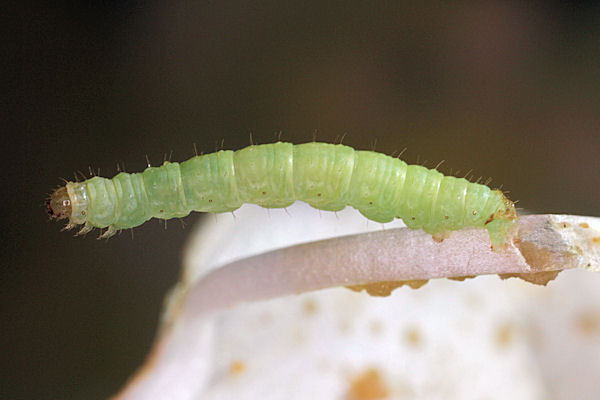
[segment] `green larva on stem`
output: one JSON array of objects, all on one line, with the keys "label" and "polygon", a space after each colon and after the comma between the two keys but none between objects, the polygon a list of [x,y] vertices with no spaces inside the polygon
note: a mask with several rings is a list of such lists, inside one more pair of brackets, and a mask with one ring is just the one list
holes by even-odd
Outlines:
[{"label": "green larva on stem", "polygon": [[339,211],[349,205],[357,209],[370,220],[385,223],[400,217],[410,229],[422,228],[425,232],[438,235],[469,226],[487,228],[493,246],[504,246],[508,234],[517,217],[514,205],[501,191],[428,169],[420,165],[408,165],[402,160],[372,151],[358,151],[344,145],[313,142],[297,145],[281,142],[271,144],[253,145],[237,151],[222,151],[194,157],[182,163],[166,162],[160,167],[149,167],[141,173],[120,173],[111,179],[96,176],[83,182],[70,182],[55,191],[48,200],[47,207],[50,217],[58,219],[69,218],[68,229],[84,223],[80,233],[86,233],[95,228],[109,228],[101,237],[108,238],[121,229],[135,227],[154,217],[164,219],[187,216],[191,211],[219,213],[235,210],[245,203],[252,203],[268,208],[285,208],[299,199],[320,210]]}]

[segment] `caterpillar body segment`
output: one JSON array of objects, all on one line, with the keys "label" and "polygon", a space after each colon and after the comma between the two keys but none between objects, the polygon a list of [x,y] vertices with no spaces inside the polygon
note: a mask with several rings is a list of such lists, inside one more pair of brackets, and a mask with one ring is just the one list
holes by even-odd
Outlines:
[{"label": "caterpillar body segment", "polygon": [[299,199],[318,209],[337,212],[349,205],[357,209],[366,217],[374,221],[384,223],[400,217],[408,227],[437,235],[468,226],[484,227],[488,230],[493,247],[501,247],[517,218],[514,204],[498,190],[460,178],[447,176],[419,165],[409,165],[397,158],[370,151],[358,151],[348,146],[314,142],[297,145],[281,142],[271,144],[253,145],[237,151],[223,151],[194,157],[182,163],[166,162],[160,167],[150,167],[140,173],[120,173],[111,179],[95,177],[83,182],[70,182],[55,192],[48,202],[48,211],[54,219],[69,218],[68,228],[84,223],[84,232],[94,228],[107,228],[106,237],[121,229],[135,227],[152,218],[167,219],[186,216],[192,211],[219,213],[233,211],[246,202],[269,208],[284,208]]}]

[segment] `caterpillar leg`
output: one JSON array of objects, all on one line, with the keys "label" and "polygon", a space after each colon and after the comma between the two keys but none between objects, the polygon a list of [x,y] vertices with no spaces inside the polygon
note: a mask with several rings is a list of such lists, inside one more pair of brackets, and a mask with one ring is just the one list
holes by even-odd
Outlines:
[{"label": "caterpillar leg", "polygon": [[67,231],[72,229],[76,227],[78,225],[74,223],[68,223],[68,224],[64,226],[61,230],[61,232],[63,231]]},{"label": "caterpillar leg", "polygon": [[507,243],[508,237],[511,231],[515,224],[516,219],[506,220],[498,219],[490,222],[486,224],[486,228],[489,234],[491,243],[491,249],[496,252],[500,251],[506,247]]},{"label": "caterpillar leg", "polygon": [[450,236],[450,232],[448,231],[443,231],[445,232],[441,232],[432,234],[432,238],[435,242],[439,243],[444,242],[442,241]]},{"label": "caterpillar leg", "polygon": [[103,239],[107,239],[115,235],[118,231],[113,225],[110,225],[106,231],[100,235],[97,239],[99,240]]},{"label": "caterpillar leg", "polygon": [[89,223],[87,221],[82,228],[76,233],[76,236],[84,235],[88,233],[93,230],[94,227]]}]

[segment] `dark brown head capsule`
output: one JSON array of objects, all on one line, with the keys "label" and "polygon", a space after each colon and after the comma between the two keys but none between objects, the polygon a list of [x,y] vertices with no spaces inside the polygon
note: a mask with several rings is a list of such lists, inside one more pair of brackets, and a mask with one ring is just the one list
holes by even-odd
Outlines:
[{"label": "dark brown head capsule", "polygon": [[51,219],[56,219],[58,220],[70,217],[72,210],[71,203],[66,187],[62,187],[54,191],[54,192],[46,202],[46,208],[49,215]]}]

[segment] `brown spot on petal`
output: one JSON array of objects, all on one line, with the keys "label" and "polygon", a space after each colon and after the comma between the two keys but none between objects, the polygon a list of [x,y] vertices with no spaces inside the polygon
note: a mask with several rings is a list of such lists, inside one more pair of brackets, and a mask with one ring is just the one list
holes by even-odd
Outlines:
[{"label": "brown spot on petal", "polygon": [[382,325],[381,321],[375,320],[371,322],[370,326],[370,330],[373,335],[380,335],[383,331],[383,323]]},{"label": "brown spot on petal", "polygon": [[246,365],[243,361],[237,360],[235,360],[230,363],[229,370],[231,375],[239,375],[245,371],[246,369]]},{"label": "brown spot on petal", "polygon": [[409,327],[404,333],[404,339],[407,344],[411,347],[418,347],[422,342],[422,336],[420,331],[415,327]]},{"label": "brown spot on petal", "polygon": [[495,335],[495,342],[498,347],[502,348],[506,347],[511,344],[514,338],[514,328],[510,323],[506,323],[497,327]]},{"label": "brown spot on petal", "polygon": [[591,336],[600,333],[600,310],[585,310],[577,314],[575,320],[575,326],[580,334],[587,336]]},{"label": "brown spot on petal", "polygon": [[304,301],[303,306],[303,310],[305,315],[314,315],[317,311],[317,305],[315,301],[311,299],[308,299]]},{"label": "brown spot on petal", "polygon": [[349,400],[375,400],[387,398],[390,390],[382,379],[378,370],[374,368],[369,368],[351,380],[349,389],[346,398]]}]

